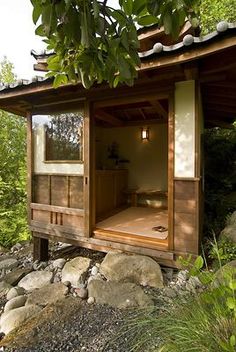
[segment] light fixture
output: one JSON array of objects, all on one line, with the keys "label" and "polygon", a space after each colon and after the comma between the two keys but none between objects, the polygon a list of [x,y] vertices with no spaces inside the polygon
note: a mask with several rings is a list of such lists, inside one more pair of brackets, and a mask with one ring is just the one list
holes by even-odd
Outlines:
[{"label": "light fixture", "polygon": [[149,128],[147,127],[142,127],[141,130],[141,140],[144,141],[148,141],[149,139]]}]

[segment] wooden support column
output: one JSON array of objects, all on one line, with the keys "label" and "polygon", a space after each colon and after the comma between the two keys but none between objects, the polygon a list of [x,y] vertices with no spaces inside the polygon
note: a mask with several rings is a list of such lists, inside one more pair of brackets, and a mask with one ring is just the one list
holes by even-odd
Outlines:
[{"label": "wooden support column", "polygon": [[94,187],[94,179],[95,179],[93,170],[94,170],[94,120],[91,114],[91,103],[86,100],[84,110],[85,111],[84,118],[84,237],[90,237],[92,233],[92,230],[95,224],[95,206]]},{"label": "wooden support column", "polygon": [[[31,204],[33,200],[32,193],[32,186],[33,168],[34,160],[33,145],[32,122],[32,116],[30,112],[27,115],[27,201],[28,223],[29,227],[31,224],[32,217],[32,213]],[[34,260],[44,261],[48,260],[48,240],[43,238],[33,236],[33,256]]]},{"label": "wooden support column", "polygon": [[174,251],[180,253],[190,253],[197,255],[199,252],[201,233],[200,219],[201,215],[199,202],[201,190],[201,176],[200,165],[201,161],[200,144],[201,126],[200,101],[199,88],[195,80],[190,80],[176,83],[175,100],[175,154],[174,187]]},{"label": "wooden support column", "polygon": [[33,239],[33,260],[43,261],[47,261],[48,259],[48,239],[37,237],[34,236]]}]

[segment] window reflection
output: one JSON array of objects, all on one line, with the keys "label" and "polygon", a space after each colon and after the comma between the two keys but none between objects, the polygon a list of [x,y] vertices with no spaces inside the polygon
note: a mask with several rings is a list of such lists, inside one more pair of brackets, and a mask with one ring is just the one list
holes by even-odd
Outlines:
[{"label": "window reflection", "polygon": [[38,115],[33,117],[33,126],[34,130],[38,131],[43,128],[43,132],[45,137],[45,161],[83,161],[83,115],[81,111],[77,113],[66,113],[54,115],[46,116]]}]

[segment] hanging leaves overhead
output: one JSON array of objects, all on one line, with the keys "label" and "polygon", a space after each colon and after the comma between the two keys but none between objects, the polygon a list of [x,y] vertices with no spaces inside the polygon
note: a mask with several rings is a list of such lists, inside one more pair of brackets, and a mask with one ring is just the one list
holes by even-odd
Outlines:
[{"label": "hanging leaves overhead", "polygon": [[36,34],[44,37],[47,44],[47,48],[55,53],[48,59],[49,76],[54,76],[54,86],[69,82],[76,83],[79,79],[87,89],[95,83],[108,82],[111,87],[116,87],[120,82],[131,86],[137,74],[136,69],[140,64],[138,53],[139,45],[137,35],[137,26],[164,25],[166,33],[176,36],[187,17],[196,23],[197,11],[199,0],[168,0],[164,1],[152,0],[119,0],[119,9],[109,6],[107,0],[31,0],[33,7],[33,21],[37,25]]}]

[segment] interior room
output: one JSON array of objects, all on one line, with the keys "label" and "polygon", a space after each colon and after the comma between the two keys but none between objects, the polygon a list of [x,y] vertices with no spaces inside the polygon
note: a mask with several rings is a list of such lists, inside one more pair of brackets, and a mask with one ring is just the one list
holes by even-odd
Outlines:
[{"label": "interior room", "polygon": [[96,228],[94,232],[96,236],[103,235],[109,232],[109,237],[118,235],[122,237],[128,236],[132,238],[142,238],[160,241],[166,241],[168,236],[168,122],[168,100],[153,100],[129,104],[122,104],[117,106],[105,107],[95,110],[96,126],[95,125],[96,175],[95,189],[96,197]]}]

